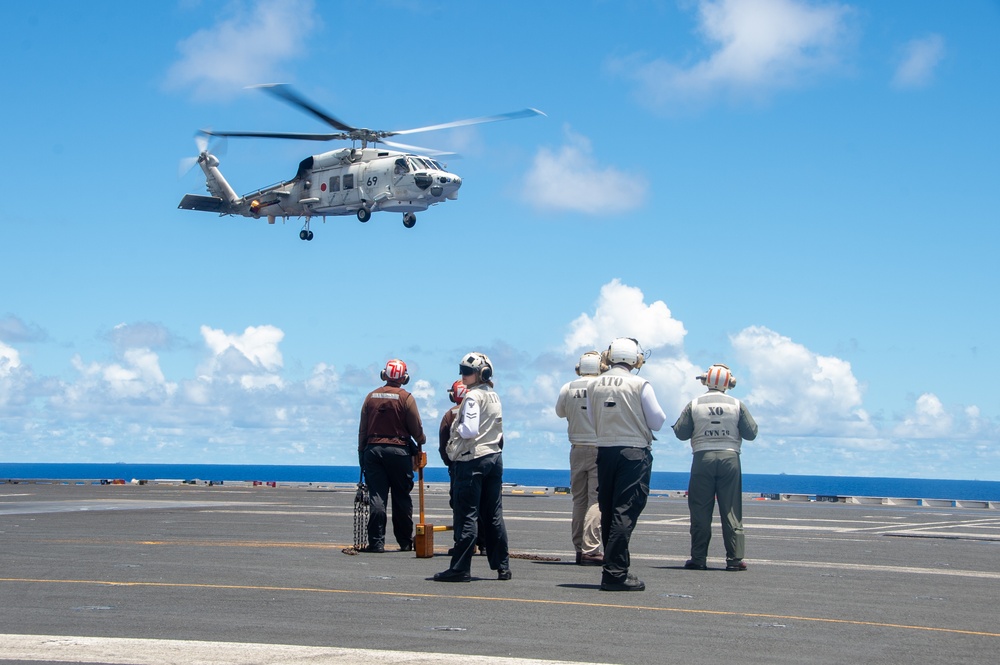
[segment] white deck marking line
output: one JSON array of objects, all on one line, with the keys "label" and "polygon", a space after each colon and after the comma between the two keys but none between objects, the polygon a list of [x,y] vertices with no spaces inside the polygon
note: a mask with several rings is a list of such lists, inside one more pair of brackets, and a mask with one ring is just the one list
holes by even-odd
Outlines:
[{"label": "white deck marking line", "polygon": [[409,665],[455,664],[492,665],[600,665],[592,663],[427,652],[379,650],[270,644],[73,636],[0,634],[0,660],[61,662],[66,663],[103,663],[114,665],[238,665],[253,663],[259,665],[288,665],[298,663],[313,665],[355,665],[362,663],[381,665],[405,663]]}]

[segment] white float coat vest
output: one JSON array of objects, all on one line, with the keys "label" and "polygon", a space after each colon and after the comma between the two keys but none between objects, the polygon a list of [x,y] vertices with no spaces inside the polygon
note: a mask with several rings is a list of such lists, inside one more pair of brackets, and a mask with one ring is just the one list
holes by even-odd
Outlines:
[{"label": "white float coat vest", "polygon": [[691,439],[692,453],[708,450],[730,450],[740,453],[742,440],[739,430],[741,404],[739,400],[718,391],[711,391],[691,401],[691,413],[694,427]]},{"label": "white float coat vest", "polygon": [[[459,413],[453,424],[453,435],[450,439],[446,451],[452,461],[469,461],[490,454],[500,452],[500,443],[503,434],[502,423],[502,409],[499,396],[485,384],[481,383],[469,389],[461,404]],[[469,409],[477,409],[479,413],[479,434],[473,439],[462,438],[458,433],[458,427]]]},{"label": "white float coat vest", "polygon": [[646,422],[641,399],[643,388],[649,382],[633,374],[623,367],[615,366],[608,371],[593,379],[590,385],[590,398],[591,414],[595,425],[597,446],[602,447],[616,446],[639,447],[650,447],[653,437],[652,431]]},{"label": "white float coat vest", "polygon": [[588,393],[589,387],[595,377],[588,376],[577,379],[566,385],[565,392],[561,392],[557,409],[557,414],[568,419],[568,438],[573,445],[587,445],[592,446],[596,444],[596,432],[588,410]]}]

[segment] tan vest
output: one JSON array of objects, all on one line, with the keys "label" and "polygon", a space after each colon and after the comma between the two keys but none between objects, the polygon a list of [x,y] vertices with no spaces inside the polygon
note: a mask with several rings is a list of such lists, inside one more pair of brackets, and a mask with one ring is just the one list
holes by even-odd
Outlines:
[{"label": "tan vest", "polygon": [[739,400],[718,391],[711,391],[694,399],[691,403],[691,413],[694,427],[691,439],[692,453],[707,450],[730,450],[740,453],[742,439],[739,432],[740,404]]},{"label": "tan vest", "polygon": [[581,377],[568,385],[564,408],[568,424],[568,438],[573,445],[585,445],[594,446],[596,442],[596,431],[588,413],[588,396],[589,386],[596,377]]},{"label": "tan vest", "polygon": [[[467,461],[500,451],[500,443],[503,434],[502,421],[502,408],[499,396],[485,384],[478,384],[469,390],[462,402],[460,412],[452,426],[454,434],[448,444],[447,451],[449,458],[454,461]],[[463,420],[466,410],[472,404],[477,405],[480,413],[478,437],[471,439],[462,438],[458,433],[458,424]]]},{"label": "tan vest", "polygon": [[596,431],[596,445],[600,447],[618,446],[637,447],[650,447],[653,437],[652,432],[646,423],[642,408],[641,393],[647,381],[631,373],[625,368],[616,366],[594,379],[590,385],[590,403]]}]

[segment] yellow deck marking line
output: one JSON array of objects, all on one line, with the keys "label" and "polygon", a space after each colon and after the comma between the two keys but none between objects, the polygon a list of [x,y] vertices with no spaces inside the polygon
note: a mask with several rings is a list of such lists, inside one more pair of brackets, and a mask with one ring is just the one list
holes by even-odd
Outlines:
[{"label": "yellow deck marking line", "polygon": [[[98,539],[45,539],[38,542],[87,544],[203,547],[297,548],[342,550],[354,546],[348,544],[285,541],[287,542],[241,541],[165,540],[146,540],[142,541]],[[817,561],[805,561],[753,559],[754,565],[779,564],[786,567],[813,568],[826,570],[871,571],[881,571],[897,573],[918,574],[1000,580],[1000,572],[944,569],[897,566],[884,566],[869,564],[836,563]],[[685,557],[673,557],[644,554],[632,554],[632,560],[662,562],[683,561]],[[565,552],[540,552],[536,551],[523,554],[545,556],[564,556]],[[442,554],[447,551],[443,547],[435,549],[435,553]],[[516,557],[516,553],[512,552],[512,556]]]},{"label": "yellow deck marking line", "polygon": [[438,594],[315,588],[311,587],[291,587],[189,583],[105,581],[99,580],[68,580],[21,578],[0,578],[0,582],[85,585],[127,587],[174,588],[228,590],[346,594],[403,598],[423,598],[427,599],[489,601],[604,609],[618,609],[703,615],[788,620],[932,632],[1000,638],[1000,633],[949,628],[830,618],[714,610],[706,610],[574,601]]}]

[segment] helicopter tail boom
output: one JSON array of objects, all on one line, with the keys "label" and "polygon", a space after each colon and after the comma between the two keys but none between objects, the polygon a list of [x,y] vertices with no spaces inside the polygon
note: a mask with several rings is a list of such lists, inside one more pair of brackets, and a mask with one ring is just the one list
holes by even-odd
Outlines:
[{"label": "helicopter tail boom", "polygon": [[218,169],[219,161],[215,156],[206,152],[200,155],[198,162],[204,173],[206,178],[206,186],[208,190],[213,196],[222,200],[230,205],[236,204],[239,200],[238,196]]}]

